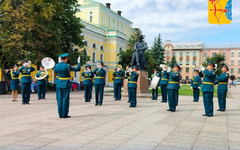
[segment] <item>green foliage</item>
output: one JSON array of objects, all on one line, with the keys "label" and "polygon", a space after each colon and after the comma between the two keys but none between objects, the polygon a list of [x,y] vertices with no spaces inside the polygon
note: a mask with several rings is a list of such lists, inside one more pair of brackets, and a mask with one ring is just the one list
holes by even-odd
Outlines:
[{"label": "green foliage", "polygon": [[149,77],[150,77],[152,73],[153,75],[153,71],[155,68],[159,70],[159,66],[155,59],[154,60],[154,56],[153,53],[149,50],[148,49],[145,53],[146,59],[148,63],[147,70]]},{"label": "green foliage", "polygon": [[165,58],[164,53],[165,55],[164,50],[164,48],[162,46],[161,34],[159,34],[157,38],[155,38],[153,46],[151,47],[151,51],[154,61],[155,59],[156,64],[161,65],[159,64],[164,64],[164,60]]},{"label": "green foliage", "polygon": [[224,64],[225,60],[225,56],[221,54],[216,54],[218,55],[215,55],[211,57],[207,57],[205,61],[202,65],[205,67],[207,67],[209,61],[211,61],[215,64],[217,64],[217,68],[215,69],[216,73],[216,75],[219,75],[223,72],[221,70]]},{"label": "green foliage", "polygon": [[[79,55],[84,54],[79,51],[73,48],[76,47],[82,48],[83,44],[83,38],[81,35],[83,26],[80,23],[80,19],[74,15],[79,11],[79,5],[77,0],[10,0],[5,0],[0,6],[0,12],[4,12],[0,19],[0,36],[2,49],[0,55],[0,64],[5,67],[8,66],[12,66],[16,61],[25,59],[30,60],[35,64],[39,64],[43,58],[47,56],[53,58],[57,63],[58,57],[61,53],[66,53],[66,52],[70,54],[70,64],[76,64],[77,59]],[[83,59],[84,63],[88,59]]]},{"label": "green foliage", "polygon": [[128,49],[125,51],[123,51],[118,54],[119,58],[120,58],[118,63],[121,64],[123,68],[126,68],[126,66],[131,66],[132,55],[134,54],[134,50],[132,49]]},{"label": "green foliage", "polygon": [[171,59],[171,60],[167,65],[172,68],[174,68],[174,65],[177,63],[176,58],[174,55]]}]

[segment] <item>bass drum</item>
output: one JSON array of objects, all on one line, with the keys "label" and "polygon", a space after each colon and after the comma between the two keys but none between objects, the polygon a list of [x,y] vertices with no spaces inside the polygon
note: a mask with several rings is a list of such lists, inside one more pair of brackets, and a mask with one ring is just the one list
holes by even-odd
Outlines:
[{"label": "bass drum", "polygon": [[151,83],[150,88],[155,89],[156,89],[159,83],[160,79],[160,77],[154,76]]}]

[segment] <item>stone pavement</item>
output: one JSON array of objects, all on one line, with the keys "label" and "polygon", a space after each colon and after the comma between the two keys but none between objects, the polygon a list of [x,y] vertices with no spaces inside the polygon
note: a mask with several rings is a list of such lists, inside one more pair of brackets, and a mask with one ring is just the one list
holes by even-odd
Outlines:
[{"label": "stone pavement", "polygon": [[71,98],[70,115],[73,117],[69,119],[59,119],[57,113],[57,109],[55,93],[47,93],[47,101],[37,101],[37,94],[32,94],[31,105],[21,105],[20,101],[16,103],[11,103],[11,95],[0,95],[0,149],[14,149],[18,150],[25,149],[50,150],[57,150],[78,149],[82,150],[97,149],[114,149],[118,150],[125,149],[140,149],[144,150],[159,149],[187,149],[201,150],[208,149],[225,150],[229,149],[234,150],[240,149],[240,87],[230,89],[232,99],[227,99],[227,112],[217,112],[217,99],[214,98],[215,106],[214,117],[209,118],[201,116],[204,112],[201,97],[199,103],[192,103],[192,97],[186,96],[180,96],[179,105],[175,113],[167,112],[168,105],[159,101],[151,101],[150,98],[138,98],[138,108],[128,108],[127,97],[124,97],[122,101],[114,101],[111,93],[104,97],[104,102],[103,106],[94,106],[94,98],[90,104],[83,101],[83,91],[71,93]]}]

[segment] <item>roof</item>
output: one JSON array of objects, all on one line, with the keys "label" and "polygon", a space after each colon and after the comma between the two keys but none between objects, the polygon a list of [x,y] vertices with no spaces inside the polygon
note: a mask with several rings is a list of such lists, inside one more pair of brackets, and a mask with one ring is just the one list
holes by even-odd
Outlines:
[{"label": "roof", "polygon": [[113,10],[106,7],[106,6],[99,2],[97,2],[93,0],[85,0],[85,1],[90,3],[91,4],[81,5],[80,8],[83,7],[81,8],[86,7],[95,7],[96,5],[99,6],[107,11],[109,11],[115,15],[115,16],[119,17],[130,24],[133,24],[133,22],[129,20],[124,17],[117,14],[117,12],[113,11]]},{"label": "roof", "polygon": [[203,50],[212,49],[240,49],[240,44],[216,44],[212,45],[203,45]]},{"label": "roof", "polygon": [[169,40],[167,40],[164,45],[168,45],[169,44],[173,46],[173,49],[186,49],[184,50],[189,49],[202,49],[203,45],[203,42],[201,41],[192,41],[176,42],[172,42]]}]

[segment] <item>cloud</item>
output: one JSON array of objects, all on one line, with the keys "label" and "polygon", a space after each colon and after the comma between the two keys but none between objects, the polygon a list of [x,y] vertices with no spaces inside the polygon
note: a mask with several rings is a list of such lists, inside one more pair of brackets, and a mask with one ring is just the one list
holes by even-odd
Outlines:
[{"label": "cloud", "polygon": [[[194,37],[193,38],[199,34],[203,35],[203,31],[205,34],[214,33],[220,31],[214,28],[217,27],[208,23],[208,5],[207,0],[135,0],[128,1],[130,0],[97,0],[104,4],[108,2],[112,4],[111,8],[116,11],[121,9],[123,12],[123,16],[132,21],[133,23],[133,27],[138,27],[142,30],[144,35],[146,35],[146,41],[150,43],[154,40],[154,37],[161,33],[164,40],[168,39],[175,40],[183,40],[190,35]],[[233,0],[233,23],[240,23],[240,0]]]}]

